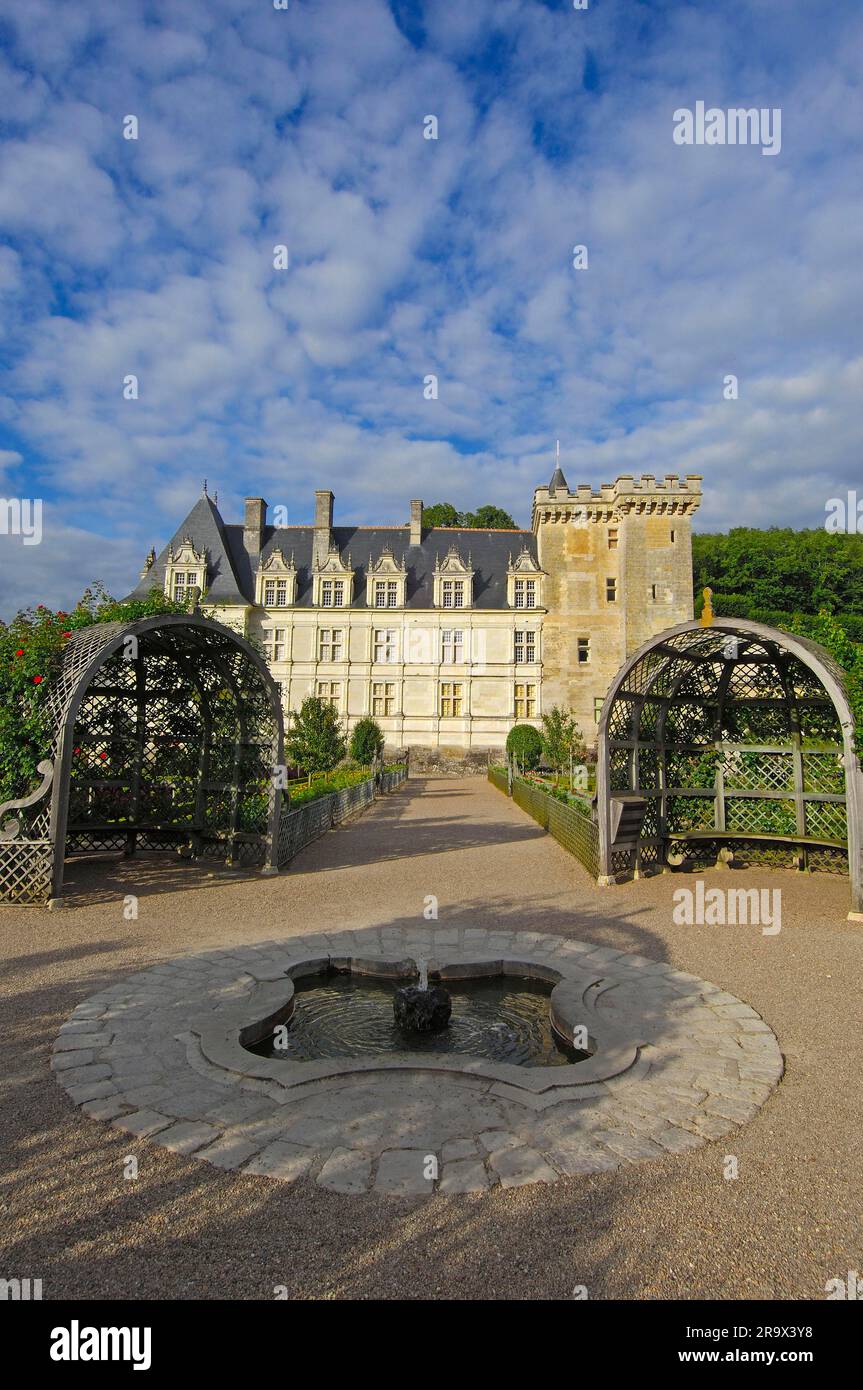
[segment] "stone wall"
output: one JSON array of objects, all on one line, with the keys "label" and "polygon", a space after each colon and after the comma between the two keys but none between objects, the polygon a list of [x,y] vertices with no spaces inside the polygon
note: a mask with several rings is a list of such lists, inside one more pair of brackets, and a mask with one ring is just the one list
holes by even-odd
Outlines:
[{"label": "stone wall", "polygon": [[[463,748],[442,746],[435,748],[423,746],[410,746],[410,775],[458,777],[463,776],[486,776],[489,758],[494,762],[501,760],[501,750],[478,749],[468,750]],[[394,760],[400,755],[397,751],[387,749],[386,758]]]}]

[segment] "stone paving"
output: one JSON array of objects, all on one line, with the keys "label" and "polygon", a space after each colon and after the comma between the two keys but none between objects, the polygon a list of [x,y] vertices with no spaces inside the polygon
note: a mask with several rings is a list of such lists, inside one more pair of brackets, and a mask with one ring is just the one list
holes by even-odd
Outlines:
[{"label": "stone paving", "polygon": [[[51,1067],[72,1101],[90,1116],[122,1131],[223,1168],[289,1183],[304,1178],[343,1194],[375,1192],[411,1197],[432,1192],[473,1193],[606,1170],[692,1149],[727,1135],[752,1118],[782,1076],[782,1057],[774,1033],[750,1006],[706,981],[646,958],[555,936],[464,927],[431,931],[419,927],[318,934],[199,954],[157,966],[98,993],[76,1008],[56,1039]],[[537,973],[561,979],[561,995],[583,1001],[598,1053],[577,1067],[503,1069],[523,1073],[516,1085],[482,1063],[452,1071],[442,1058],[390,1063],[348,1058],[337,1064],[289,1064],[310,1069],[308,1082],[278,1080],[280,1061],[266,1063],[235,1045],[239,1026],[260,1020],[262,992],[271,1003],[283,976],[285,999],[291,988],[286,972],[302,960],[328,957],[387,961],[433,957],[438,963],[483,963],[494,974],[508,961],[535,965]],[[226,1051],[206,1046],[214,1034],[230,1043]],[[635,1044],[621,1062],[620,1039]]]}]

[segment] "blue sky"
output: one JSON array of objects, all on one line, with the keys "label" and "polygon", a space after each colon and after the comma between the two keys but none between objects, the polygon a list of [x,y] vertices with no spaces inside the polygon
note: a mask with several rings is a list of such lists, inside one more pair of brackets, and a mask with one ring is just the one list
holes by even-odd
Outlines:
[{"label": "blue sky", "polygon": [[[0,23],[0,495],[44,499],[44,542],[34,547],[0,535],[0,613],[30,602],[70,603],[95,576],[120,594],[132,587],[151,543],[161,548],[193,503],[206,476],[227,520],[240,520],[243,495],[259,492],[296,522],[309,520],[315,487],[332,487],[339,522],[405,522],[412,495],[468,507],[495,501],[528,525],[532,488],[550,477],[556,437],[569,483],[610,481],[620,473],[703,473],[706,483],[699,526],[823,524],[826,500],[860,484],[863,287],[860,253],[863,8],[856,0],[591,0],[585,12],[562,0],[290,0],[285,12],[266,0],[9,0]],[[672,139],[674,110],[706,105],[782,109],[782,151],[772,158],[752,146],[677,146]],[[588,246],[589,269],[572,269],[573,245]],[[289,269],[273,269],[274,245],[289,246]],[[726,375],[739,377],[739,400],[722,399]],[[123,399],[123,378],[138,376],[139,399]],[[138,140],[123,139],[123,118],[138,117]],[[423,139],[425,116],[438,117],[438,140]],[[423,379],[438,376],[438,400],[424,399]]]}]

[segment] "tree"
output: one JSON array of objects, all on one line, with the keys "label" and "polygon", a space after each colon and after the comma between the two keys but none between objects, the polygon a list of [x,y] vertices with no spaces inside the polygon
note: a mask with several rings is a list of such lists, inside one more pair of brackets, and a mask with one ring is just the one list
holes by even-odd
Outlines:
[{"label": "tree", "polygon": [[482,505],[476,512],[469,512],[462,514],[460,524],[468,528],[514,530],[519,529],[516,523],[508,513],[493,504]]},{"label": "tree", "polygon": [[350,756],[356,761],[364,765],[369,764],[382,753],[384,746],[384,736],[380,727],[375,720],[369,716],[358,721],[351,734],[350,747]]},{"label": "tree", "polygon": [[516,759],[523,769],[528,768],[535,768],[538,764],[542,753],[543,745],[542,738],[538,730],[531,725],[521,724],[516,724],[509,731],[506,742],[506,751],[510,757]]},{"label": "tree", "polygon": [[510,515],[500,508],[492,504],[485,504],[475,512],[460,512],[450,503],[440,502],[423,509],[423,525],[428,528],[435,527],[462,527],[472,529],[518,529],[517,524]]},{"label": "tree", "polygon": [[[863,606],[863,534],[830,533],[822,528],[796,531],[789,528],[756,529],[737,526],[725,534],[698,533],[692,539],[694,585],[697,604],[704,586],[710,586],[720,606],[714,601],[715,613],[754,618],[756,610],[818,614],[822,609],[839,615],[858,614]],[[738,606],[733,610],[726,605],[732,600]]]},{"label": "tree", "polygon": [[329,702],[315,696],[309,696],[302,703],[299,711],[292,711],[290,716],[291,724],[285,740],[285,748],[288,760],[304,769],[308,774],[331,771],[346,754],[346,741],[338,715]]},{"label": "tree", "polygon": [[547,762],[559,772],[568,767],[571,759],[575,762],[585,763],[587,751],[584,740],[576,720],[562,707],[554,706],[541,716],[542,730],[542,745]]},{"label": "tree", "polygon": [[428,528],[439,527],[456,527],[460,525],[460,516],[456,508],[450,503],[439,502],[423,509],[423,526]]}]

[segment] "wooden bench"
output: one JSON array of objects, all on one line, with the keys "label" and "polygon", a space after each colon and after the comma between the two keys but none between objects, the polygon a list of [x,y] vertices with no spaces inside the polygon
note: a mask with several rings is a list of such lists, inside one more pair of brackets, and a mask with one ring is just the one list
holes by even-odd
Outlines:
[{"label": "wooden bench", "polygon": [[[719,842],[730,847],[720,851],[717,863],[732,864],[734,859],[733,851],[735,843],[750,842],[799,846],[803,851],[807,848],[831,848],[847,851],[847,842],[839,840],[798,835],[757,832],[731,831],[716,829],[679,832],[668,832],[664,837],[669,846],[666,850],[666,863],[672,867],[680,867],[685,861],[683,850],[675,846],[690,842]],[[798,858],[798,867],[802,867],[802,853]]]}]

